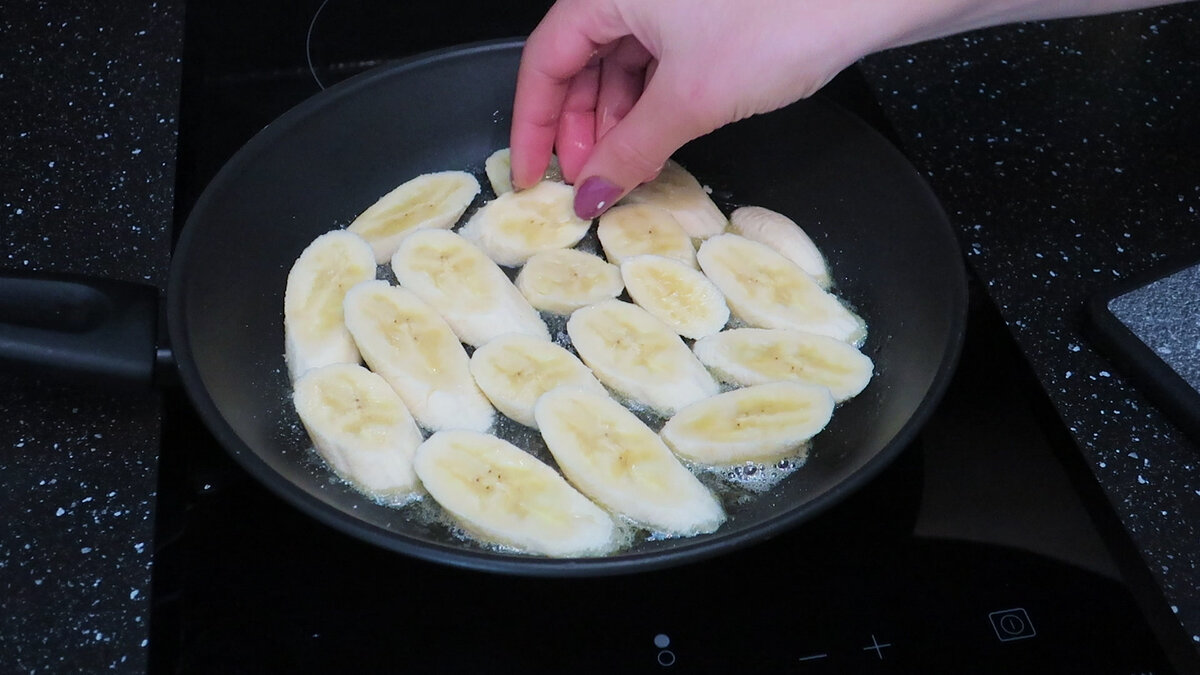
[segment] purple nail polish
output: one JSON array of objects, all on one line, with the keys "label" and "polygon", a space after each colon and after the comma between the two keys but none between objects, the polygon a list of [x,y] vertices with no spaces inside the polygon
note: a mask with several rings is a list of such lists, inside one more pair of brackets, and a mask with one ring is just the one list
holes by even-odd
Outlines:
[{"label": "purple nail polish", "polygon": [[574,210],[579,218],[587,220],[594,219],[607,210],[620,196],[622,192],[620,187],[599,176],[592,176],[584,181],[577,190],[574,201]]}]

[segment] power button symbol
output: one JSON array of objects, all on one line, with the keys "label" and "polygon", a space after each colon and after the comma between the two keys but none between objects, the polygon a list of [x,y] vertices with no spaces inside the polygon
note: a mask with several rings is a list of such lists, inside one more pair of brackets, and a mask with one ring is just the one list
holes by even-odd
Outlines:
[{"label": "power button symbol", "polygon": [[989,619],[997,637],[1001,642],[1006,642],[1036,637],[1036,631],[1025,609],[1021,608],[1013,608],[989,613]]}]

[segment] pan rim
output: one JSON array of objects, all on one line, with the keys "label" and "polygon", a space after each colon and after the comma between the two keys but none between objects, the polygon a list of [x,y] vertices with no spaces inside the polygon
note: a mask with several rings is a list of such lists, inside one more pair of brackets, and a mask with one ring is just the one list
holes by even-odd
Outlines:
[{"label": "pan rim", "polygon": [[952,302],[954,311],[947,319],[948,346],[919,404],[897,433],[881,449],[843,479],[799,507],[783,511],[742,530],[680,540],[669,549],[649,552],[620,552],[603,557],[559,559],[477,550],[412,538],[368,522],[324,502],[277,472],[240,437],[225,419],[205,385],[194,356],[188,329],[185,290],[189,273],[187,253],[196,235],[195,223],[220,191],[219,186],[235,178],[249,162],[294,124],[323,108],[327,104],[400,72],[451,59],[465,58],[487,52],[520,49],[524,38],[506,38],[447,47],[381,65],[332,86],[303,101],[267,125],[232,156],[203,191],[186,220],[172,260],[167,293],[167,326],[185,392],[209,431],[239,465],[280,498],[321,523],[382,548],[424,560],[466,569],[529,577],[589,577],[618,575],[666,568],[692,563],[761,542],[820,514],[869,482],[913,441],[945,393],[961,353],[966,323],[967,301],[966,268],[953,228],[931,188],[901,152],[861,119],[818,95],[821,104],[837,108],[849,121],[879,139],[913,184],[921,186],[921,197],[938,217],[938,227],[954,245]]}]

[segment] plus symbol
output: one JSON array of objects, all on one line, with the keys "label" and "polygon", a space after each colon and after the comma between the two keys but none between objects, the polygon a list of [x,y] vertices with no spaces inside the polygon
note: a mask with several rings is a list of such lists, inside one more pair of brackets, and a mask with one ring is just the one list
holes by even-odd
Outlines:
[{"label": "plus symbol", "polygon": [[872,641],[872,645],[863,648],[863,651],[875,651],[879,660],[883,660],[883,656],[882,649],[893,646],[889,643],[879,643],[874,635],[871,635]]}]

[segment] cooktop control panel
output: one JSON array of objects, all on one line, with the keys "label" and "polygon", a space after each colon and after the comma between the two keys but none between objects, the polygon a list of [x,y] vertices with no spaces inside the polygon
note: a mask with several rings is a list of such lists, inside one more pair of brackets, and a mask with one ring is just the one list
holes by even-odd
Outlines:
[{"label": "cooktop control panel", "polygon": [[823,529],[801,530],[745,550],[681,568],[601,579],[529,579],[453,569],[396,556],[310,523],[247,479],[202,500],[189,516],[182,616],[189,628],[177,655],[180,672],[382,672],[401,667],[412,672],[628,673],[723,672],[804,673],[1007,673],[1019,672],[1172,673],[1128,591],[1117,581],[1046,557],[996,545],[895,536],[879,530],[861,538]]}]

